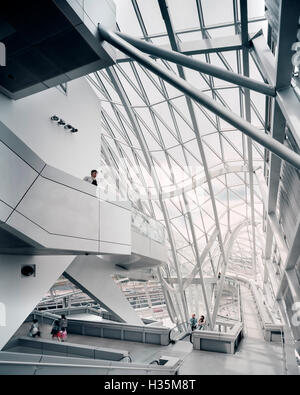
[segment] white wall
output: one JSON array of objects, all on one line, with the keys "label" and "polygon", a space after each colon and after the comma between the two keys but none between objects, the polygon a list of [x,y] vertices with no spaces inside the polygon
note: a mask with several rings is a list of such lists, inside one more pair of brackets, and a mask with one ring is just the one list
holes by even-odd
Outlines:
[{"label": "white wall", "polygon": [[[0,120],[8,127],[47,163],[77,177],[81,178],[90,174],[90,170],[98,167],[100,151],[100,102],[95,93],[83,77],[68,83],[68,92],[67,96],[55,87],[20,100],[12,101],[0,93]],[[56,115],[79,130],[78,133],[71,133],[49,120],[52,115]]]},{"label": "white wall", "polygon": [[[2,315],[0,326],[0,351],[5,345],[27,317],[41,300],[59,277],[69,265],[75,257],[71,256],[27,256],[5,255],[0,255],[0,303],[5,316]],[[36,276],[26,277],[21,277],[21,268],[23,264],[36,265]]]},{"label": "white wall", "polygon": [[105,306],[105,308],[114,313],[126,323],[137,325],[142,325],[144,324],[128,301],[123,293],[112,278],[112,276],[115,272],[115,268],[112,264],[105,262],[98,257],[90,255],[91,256],[77,256],[65,272],[66,277],[94,299],[98,301]]}]

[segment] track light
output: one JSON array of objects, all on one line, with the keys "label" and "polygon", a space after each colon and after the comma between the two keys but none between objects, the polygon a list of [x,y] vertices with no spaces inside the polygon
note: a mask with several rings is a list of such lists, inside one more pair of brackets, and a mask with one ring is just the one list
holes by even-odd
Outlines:
[{"label": "track light", "polygon": [[58,122],[58,124],[64,126],[66,124],[64,120],[60,119]]},{"label": "track light", "polygon": [[21,271],[21,275],[24,277],[36,276],[35,275],[35,265],[22,265]]},{"label": "track light", "polygon": [[70,124],[66,124],[66,123],[61,117],[60,119],[57,115],[53,115],[50,117],[51,121],[58,122],[56,123],[60,126],[64,126],[64,129],[68,130],[73,133],[79,132],[78,131],[78,129],[74,127]]}]

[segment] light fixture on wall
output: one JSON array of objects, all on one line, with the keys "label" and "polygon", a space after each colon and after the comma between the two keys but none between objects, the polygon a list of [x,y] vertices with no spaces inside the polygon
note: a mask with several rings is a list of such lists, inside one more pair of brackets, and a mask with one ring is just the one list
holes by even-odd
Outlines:
[{"label": "light fixture on wall", "polygon": [[52,115],[50,118],[51,121],[56,122],[60,126],[64,126],[64,129],[70,131],[71,133],[75,133],[78,132],[78,129],[74,127],[70,124],[68,124],[61,118],[56,115]]},{"label": "light fixture on wall", "polygon": [[22,265],[21,269],[21,273],[22,277],[28,277],[35,276],[36,272],[36,268],[35,265]]}]

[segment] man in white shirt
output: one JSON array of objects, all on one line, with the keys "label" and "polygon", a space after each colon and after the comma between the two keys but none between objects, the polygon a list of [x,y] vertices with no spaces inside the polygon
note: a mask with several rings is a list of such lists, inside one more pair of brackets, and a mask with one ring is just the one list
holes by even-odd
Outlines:
[{"label": "man in white shirt", "polygon": [[91,172],[91,176],[85,176],[83,180],[88,182],[96,186],[97,186],[97,179],[96,181],[97,173],[98,173],[97,170],[92,170]]}]

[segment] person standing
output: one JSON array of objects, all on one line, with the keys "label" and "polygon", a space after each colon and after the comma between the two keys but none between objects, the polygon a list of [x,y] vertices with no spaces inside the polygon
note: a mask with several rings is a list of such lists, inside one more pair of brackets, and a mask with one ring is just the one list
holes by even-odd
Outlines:
[{"label": "person standing", "polygon": [[201,315],[201,316],[198,321],[198,328],[199,330],[204,329],[205,322],[205,318],[204,315]]},{"label": "person standing", "polygon": [[196,329],[197,327],[197,320],[195,314],[192,314],[192,318],[190,319],[190,323],[192,331]]},{"label": "person standing", "polygon": [[67,335],[67,328],[68,324],[66,316],[63,314],[61,315],[60,324],[60,337],[63,342],[66,339]]},{"label": "person standing", "polygon": [[98,173],[97,170],[91,170],[91,175],[89,176],[84,177],[84,179],[83,180],[88,182],[96,186],[98,185],[97,182],[96,178]]},{"label": "person standing", "polygon": [[53,341],[55,339],[57,339],[59,342],[60,340],[60,324],[59,320],[55,320],[53,325],[52,328],[51,333]]}]

